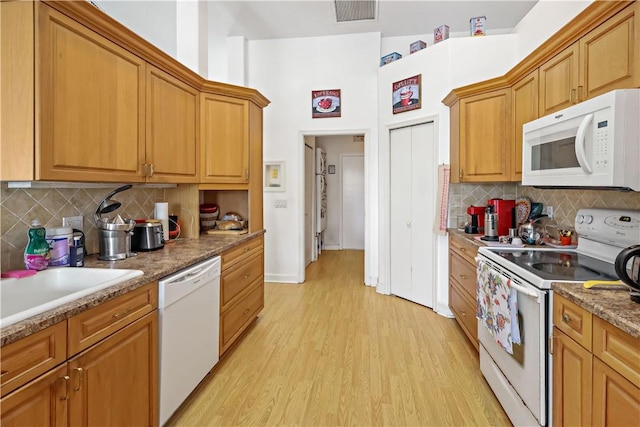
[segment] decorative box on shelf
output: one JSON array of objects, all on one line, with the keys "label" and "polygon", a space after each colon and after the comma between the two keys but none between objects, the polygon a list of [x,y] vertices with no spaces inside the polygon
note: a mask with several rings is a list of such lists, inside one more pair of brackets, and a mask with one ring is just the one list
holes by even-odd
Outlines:
[{"label": "decorative box on shelf", "polygon": [[449,26],[445,25],[442,25],[434,29],[434,44],[440,42],[449,38]]},{"label": "decorative box on shelf", "polygon": [[470,19],[470,34],[473,38],[473,36],[483,36],[487,33],[485,32],[486,28],[485,25],[486,17],[484,16],[475,17]]},{"label": "decorative box on shelf", "polygon": [[410,54],[412,54],[427,47],[427,44],[423,41],[419,40],[410,44]]},{"label": "decorative box on shelf", "polygon": [[402,58],[402,57],[403,56],[396,52],[393,52],[387,55],[386,55],[381,58],[380,66],[382,66]]}]

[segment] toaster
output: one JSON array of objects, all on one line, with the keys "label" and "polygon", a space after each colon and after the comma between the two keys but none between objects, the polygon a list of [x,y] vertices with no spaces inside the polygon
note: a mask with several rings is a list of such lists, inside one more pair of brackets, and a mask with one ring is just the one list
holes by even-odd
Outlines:
[{"label": "toaster", "polygon": [[161,249],[164,247],[163,232],[162,223],[158,222],[142,222],[136,224],[131,241],[132,250],[137,251],[151,251]]}]

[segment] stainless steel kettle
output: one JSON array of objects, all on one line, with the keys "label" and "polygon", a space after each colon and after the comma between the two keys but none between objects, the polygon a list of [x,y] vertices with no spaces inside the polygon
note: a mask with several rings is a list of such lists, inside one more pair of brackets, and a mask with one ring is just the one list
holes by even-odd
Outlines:
[{"label": "stainless steel kettle", "polygon": [[634,245],[622,250],[617,256],[614,265],[616,273],[621,281],[628,285],[632,288],[631,293],[631,299],[636,302],[640,303],[640,245]]}]

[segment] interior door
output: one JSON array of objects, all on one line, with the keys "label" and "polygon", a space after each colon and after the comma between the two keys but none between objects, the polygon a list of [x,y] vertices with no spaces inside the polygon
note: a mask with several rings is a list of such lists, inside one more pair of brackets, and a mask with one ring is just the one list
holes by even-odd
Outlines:
[{"label": "interior door", "polygon": [[341,157],[342,171],[341,170],[342,184],[342,249],[349,249],[364,250],[364,218],[365,214],[364,203],[364,155],[346,155]]},{"label": "interior door", "polygon": [[389,200],[390,218],[390,288],[392,294],[429,307],[433,307],[433,298],[435,283],[435,236],[432,230],[435,219],[435,203],[437,190],[436,179],[437,163],[436,152],[435,127],[433,122],[392,130],[390,134],[390,196]]},{"label": "interior door", "polygon": [[315,242],[313,224],[313,208],[314,186],[315,181],[314,176],[314,155],[313,148],[305,144],[305,227],[305,241],[304,245],[305,249],[305,267],[315,260],[316,256],[314,255],[315,249]]}]

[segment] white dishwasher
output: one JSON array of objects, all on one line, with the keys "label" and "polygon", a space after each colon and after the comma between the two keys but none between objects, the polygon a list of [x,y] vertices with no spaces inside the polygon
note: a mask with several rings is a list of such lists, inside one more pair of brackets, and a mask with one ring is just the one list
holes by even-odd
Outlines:
[{"label": "white dishwasher", "polygon": [[220,290],[220,257],[214,257],[168,276],[159,281],[159,398],[159,416],[160,426],[164,424],[219,360],[219,312]]}]

